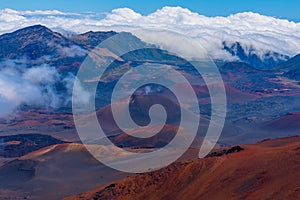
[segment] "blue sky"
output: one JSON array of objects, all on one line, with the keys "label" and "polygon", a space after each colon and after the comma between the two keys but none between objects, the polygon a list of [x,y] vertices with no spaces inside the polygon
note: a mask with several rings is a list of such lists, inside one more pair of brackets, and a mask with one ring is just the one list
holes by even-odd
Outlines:
[{"label": "blue sky", "polygon": [[115,8],[128,7],[142,14],[148,14],[164,6],[179,6],[190,9],[192,11],[208,16],[218,16],[216,15],[226,16],[230,14],[247,11],[257,12],[261,14],[283,18],[296,21],[300,21],[300,0],[180,0],[182,1],[176,0],[107,0],[103,1],[99,0],[0,0],[0,8],[10,8],[18,10],[55,9],[63,11],[76,12],[108,12]]}]

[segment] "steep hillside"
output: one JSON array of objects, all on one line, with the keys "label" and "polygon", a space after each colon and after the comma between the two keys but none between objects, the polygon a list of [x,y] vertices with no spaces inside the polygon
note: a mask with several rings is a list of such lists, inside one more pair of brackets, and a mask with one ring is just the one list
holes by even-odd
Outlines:
[{"label": "steep hillside", "polygon": [[300,137],[296,136],[288,138],[269,140],[253,145],[247,145],[243,146],[244,150],[239,152],[221,156],[195,160],[189,162],[175,163],[168,167],[155,172],[138,175],[129,177],[118,182],[114,182],[77,196],[66,198],[66,200],[93,199],[101,200],[108,199],[113,200],[120,199],[125,200],[129,199],[142,200],[148,199],[155,200],[166,199],[191,200],[208,199],[212,200],[233,199],[247,199],[251,200],[256,199],[284,199],[295,200],[300,198],[300,184],[299,180],[300,174]]},{"label": "steep hillside", "polygon": [[294,79],[300,81],[300,53],[289,60],[281,64],[277,67],[285,73],[283,74],[289,78]]}]

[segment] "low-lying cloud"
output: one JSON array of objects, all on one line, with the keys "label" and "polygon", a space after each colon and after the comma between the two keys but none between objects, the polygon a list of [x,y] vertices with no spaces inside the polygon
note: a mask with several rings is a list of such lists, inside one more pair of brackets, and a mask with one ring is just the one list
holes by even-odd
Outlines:
[{"label": "low-lying cloud", "polygon": [[69,47],[63,47],[59,45],[57,45],[57,47],[56,47],[58,52],[60,56],[65,57],[82,57],[86,55],[87,55],[88,52],[82,48],[76,45],[73,45]]},{"label": "low-lying cloud", "polygon": [[10,113],[11,112],[22,103],[27,104],[38,104],[43,101],[42,93],[39,87],[25,80],[18,76],[14,76],[4,73],[0,72],[0,117],[2,117]]},{"label": "low-lying cloud", "polygon": [[48,65],[44,64],[43,65],[35,67],[30,68],[25,71],[22,76],[24,79],[35,84],[40,84],[44,85],[48,84],[52,85],[56,83],[57,82],[59,78],[59,74],[58,73],[54,67],[49,67]]},{"label": "low-lying cloud", "polygon": [[[61,76],[54,67],[44,64],[36,66],[30,66],[25,59],[23,60],[8,60],[0,63],[0,117],[4,117],[17,109],[20,105],[37,106],[47,109],[57,109],[63,106],[68,105],[71,101],[72,90],[75,77],[71,75],[64,77]],[[55,84],[60,83],[65,86],[64,92],[62,95],[57,89]]]}]

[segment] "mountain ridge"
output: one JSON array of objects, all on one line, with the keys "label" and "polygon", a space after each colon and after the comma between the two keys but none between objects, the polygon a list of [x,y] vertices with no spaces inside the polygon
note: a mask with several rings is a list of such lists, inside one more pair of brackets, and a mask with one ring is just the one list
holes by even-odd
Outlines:
[{"label": "mountain ridge", "polygon": [[[0,59],[8,58],[10,59],[19,58],[27,54],[30,59],[36,59],[43,56],[55,53],[56,44],[65,47],[69,47],[73,45],[77,45],[82,48],[87,50],[95,47],[106,39],[122,32],[108,31],[90,31],[80,34],[74,34],[66,36],[58,32],[53,31],[45,26],[37,24],[17,30],[13,32],[0,35],[0,43],[2,48],[0,48]],[[289,59],[289,57],[275,52],[266,52],[263,57],[255,53],[255,46],[247,50],[243,47],[242,43],[237,41],[233,42],[223,41],[221,45],[223,45],[223,49],[233,56],[239,57],[239,61],[248,63],[253,66],[259,68],[272,68]],[[133,39],[137,38],[131,34]],[[132,43],[137,41],[131,40]],[[127,31],[122,33],[128,33]]]}]

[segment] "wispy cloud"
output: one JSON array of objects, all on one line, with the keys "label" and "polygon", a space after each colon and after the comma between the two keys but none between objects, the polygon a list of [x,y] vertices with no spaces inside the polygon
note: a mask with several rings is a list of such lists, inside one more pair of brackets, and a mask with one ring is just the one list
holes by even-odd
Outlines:
[{"label": "wispy cloud", "polygon": [[[32,62],[25,59],[19,60],[7,60],[0,63],[0,117],[4,117],[17,109],[20,105],[25,104],[31,106],[39,106],[47,109],[51,108],[56,109],[66,105],[70,103],[73,85],[75,78],[73,75],[65,76],[60,75],[55,68],[45,64],[34,66],[29,65]],[[56,84],[60,84],[58,83],[65,85],[65,91],[62,95],[56,88]],[[83,95],[83,102],[88,95],[89,94],[82,89],[81,93],[77,95]]]}]

